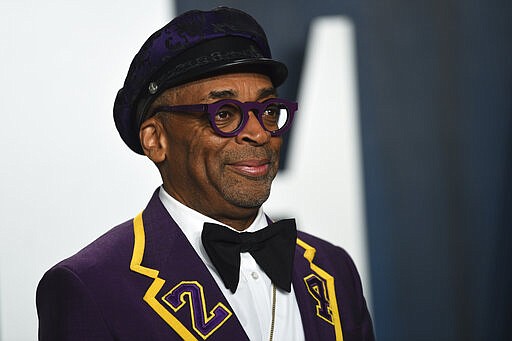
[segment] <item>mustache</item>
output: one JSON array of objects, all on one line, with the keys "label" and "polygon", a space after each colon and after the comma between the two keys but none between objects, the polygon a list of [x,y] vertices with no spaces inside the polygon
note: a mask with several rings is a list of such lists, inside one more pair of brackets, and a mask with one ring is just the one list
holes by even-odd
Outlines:
[{"label": "mustache", "polygon": [[266,159],[271,162],[277,162],[279,159],[279,153],[271,148],[266,146],[262,147],[250,147],[250,146],[243,149],[223,151],[221,158],[225,163],[233,163],[247,160],[262,159]]}]

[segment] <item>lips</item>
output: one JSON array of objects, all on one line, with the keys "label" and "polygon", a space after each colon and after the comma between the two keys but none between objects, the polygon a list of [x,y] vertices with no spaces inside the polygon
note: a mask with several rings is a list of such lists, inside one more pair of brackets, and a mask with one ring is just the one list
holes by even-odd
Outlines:
[{"label": "lips", "polygon": [[243,175],[251,177],[261,177],[267,175],[270,169],[270,162],[267,158],[263,160],[246,160],[228,164],[228,166],[237,172]]}]

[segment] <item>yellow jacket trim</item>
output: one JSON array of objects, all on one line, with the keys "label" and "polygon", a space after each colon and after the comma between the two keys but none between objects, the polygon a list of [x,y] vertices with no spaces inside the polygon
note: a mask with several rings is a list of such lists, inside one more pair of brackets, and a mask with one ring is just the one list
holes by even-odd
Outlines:
[{"label": "yellow jacket trim", "polygon": [[159,271],[154,269],[148,268],[141,265],[144,253],[145,243],[145,234],[142,216],[142,211],[133,219],[134,231],[134,247],[130,267],[131,270],[154,279],[143,298],[154,311],[173,329],[177,332],[180,337],[187,341],[192,340],[197,340],[191,332],[156,299],[156,296],[163,286],[166,281],[158,277]]},{"label": "yellow jacket trim", "polygon": [[340,317],[338,307],[336,294],[335,292],[334,277],[321,268],[312,262],[315,256],[316,249],[303,241],[297,237],[297,245],[304,249],[304,258],[309,262],[311,270],[315,272],[319,276],[326,281],[327,285],[327,289],[329,300],[329,305],[331,310],[333,323],[334,324],[336,340],[339,341],[343,341],[343,335]]}]

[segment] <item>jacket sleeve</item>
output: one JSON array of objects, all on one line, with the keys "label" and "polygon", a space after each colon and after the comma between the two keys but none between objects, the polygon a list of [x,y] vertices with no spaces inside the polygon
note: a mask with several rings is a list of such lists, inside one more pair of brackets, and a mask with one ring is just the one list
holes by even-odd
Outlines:
[{"label": "jacket sleeve", "polygon": [[39,321],[39,341],[59,341],[71,340],[75,341],[88,340],[114,340],[97,304],[87,287],[73,271],[63,266],[56,266],[48,271],[43,277],[38,286],[36,296],[36,302]]},{"label": "jacket sleeve", "polygon": [[374,341],[375,339],[372,320],[364,296],[360,277],[356,267],[353,261],[346,251],[342,249],[340,249],[344,255],[345,263],[352,274],[353,301],[358,303],[355,303],[353,309],[353,325],[357,327],[353,329],[348,329],[344,330],[346,340],[348,341],[352,340],[363,341]]}]

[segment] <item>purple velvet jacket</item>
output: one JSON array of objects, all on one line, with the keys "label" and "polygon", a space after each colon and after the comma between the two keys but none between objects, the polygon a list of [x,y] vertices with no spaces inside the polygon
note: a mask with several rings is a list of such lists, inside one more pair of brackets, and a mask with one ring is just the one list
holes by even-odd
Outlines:
[{"label": "purple velvet jacket", "polygon": [[[36,297],[39,320],[39,340],[181,340],[247,340],[246,335],[233,311],[204,264],[197,255],[180,229],[170,216],[158,198],[157,190],[142,214],[114,228],[73,256],[56,265],[46,273],[39,284]],[[307,340],[334,340],[357,341],[374,340],[372,324],[362,292],[360,280],[354,264],[344,250],[310,235],[299,231],[294,262],[293,283]]]}]

